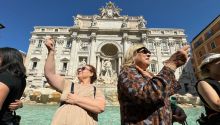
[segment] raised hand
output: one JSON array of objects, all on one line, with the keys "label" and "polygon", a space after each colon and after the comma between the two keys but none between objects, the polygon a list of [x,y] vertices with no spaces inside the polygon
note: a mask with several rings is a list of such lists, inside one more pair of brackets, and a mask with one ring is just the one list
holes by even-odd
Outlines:
[{"label": "raised hand", "polygon": [[45,44],[49,52],[50,51],[52,50],[53,52],[55,49],[54,44],[55,46],[55,42],[54,39],[50,36],[45,39]]},{"label": "raised hand", "polygon": [[186,45],[184,46],[172,55],[171,56],[167,61],[164,62],[167,63],[171,64],[176,68],[177,68],[185,64],[188,58],[188,54],[190,50],[190,46],[188,45]]}]

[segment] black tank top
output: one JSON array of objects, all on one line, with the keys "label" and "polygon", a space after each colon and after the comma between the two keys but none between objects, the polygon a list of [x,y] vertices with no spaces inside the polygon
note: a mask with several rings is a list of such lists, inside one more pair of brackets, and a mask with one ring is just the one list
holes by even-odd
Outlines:
[{"label": "black tank top", "polygon": [[208,104],[200,94],[198,91],[198,83],[201,81],[206,81],[209,85],[213,87],[213,88],[217,93],[220,97],[220,83],[219,82],[215,80],[210,78],[205,78],[207,79],[201,80],[197,82],[195,87],[198,94],[200,98],[204,104],[205,110],[206,111],[206,115],[208,116],[215,113],[216,115],[216,113],[220,113],[220,112],[218,112],[210,108],[210,105],[208,108]]}]

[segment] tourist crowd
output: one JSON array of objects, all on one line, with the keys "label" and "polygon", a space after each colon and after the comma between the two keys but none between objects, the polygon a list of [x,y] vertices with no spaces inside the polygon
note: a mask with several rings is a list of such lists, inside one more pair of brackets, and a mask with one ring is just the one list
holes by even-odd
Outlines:
[{"label": "tourist crowd", "polygon": [[[117,83],[118,97],[120,107],[121,125],[172,125],[174,121],[184,125],[187,125],[186,119],[187,117],[183,109],[177,105],[176,98],[170,97],[174,94],[177,93],[181,86],[175,76],[176,69],[184,65],[187,61],[189,57],[190,46],[186,45],[181,48],[173,54],[172,54],[168,60],[164,61],[164,66],[158,74],[154,74],[147,70],[150,65],[151,52],[146,48],[144,44],[139,43],[130,47],[125,54],[120,73],[118,75],[118,85]],[[44,69],[44,74],[49,84],[61,94],[60,100],[61,104],[55,113],[52,120],[51,125],[98,125],[98,114],[104,112],[105,108],[105,97],[101,89],[94,86],[93,84],[97,78],[96,70],[94,66],[86,64],[77,69],[77,74],[78,82],[75,83],[56,73],[55,66],[55,57],[56,51],[54,46],[55,42],[52,37],[45,38],[45,45],[48,49],[48,53]],[[0,125],[18,125],[20,118],[15,112],[16,109],[23,107],[21,99],[26,85],[26,80],[25,69],[22,56],[18,50],[12,48],[4,47],[0,49]],[[200,68],[203,77],[197,82],[195,87],[199,96],[204,104],[206,115],[197,120],[200,125],[220,125],[220,72],[220,54],[214,53],[210,53],[205,56],[201,63]]]}]

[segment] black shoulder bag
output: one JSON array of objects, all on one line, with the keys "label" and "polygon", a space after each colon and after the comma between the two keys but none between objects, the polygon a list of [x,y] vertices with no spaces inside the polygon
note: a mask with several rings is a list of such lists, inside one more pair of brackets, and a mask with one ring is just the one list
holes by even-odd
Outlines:
[{"label": "black shoulder bag", "polygon": [[13,125],[20,125],[21,116],[15,114],[17,113],[14,111],[13,112],[13,118],[12,119]]},{"label": "black shoulder bag", "polygon": [[200,118],[195,121],[199,123],[199,125],[208,125],[208,120],[209,122],[208,117],[209,116],[207,116],[203,113],[202,112],[200,117],[198,117]]}]

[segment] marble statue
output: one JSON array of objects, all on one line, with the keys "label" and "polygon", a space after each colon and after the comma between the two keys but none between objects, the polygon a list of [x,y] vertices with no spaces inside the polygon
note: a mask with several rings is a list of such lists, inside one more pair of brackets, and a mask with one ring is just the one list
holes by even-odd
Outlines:
[{"label": "marble statue", "polygon": [[138,27],[141,28],[145,28],[145,24],[146,22],[142,16],[139,17],[139,22]]},{"label": "marble statue", "polygon": [[93,27],[97,25],[97,16],[96,15],[92,17],[92,20],[91,27]]},{"label": "marble statue", "polygon": [[121,28],[127,28],[127,24],[128,18],[127,16],[124,16],[123,19]]},{"label": "marble statue", "polygon": [[79,64],[80,67],[82,67],[86,65],[87,63],[86,64],[86,59],[84,57],[83,59]]},{"label": "marble statue", "polygon": [[78,17],[74,17],[74,24],[75,26],[79,26],[79,18]]},{"label": "marble statue", "polygon": [[112,75],[112,65],[110,61],[111,60],[106,60],[103,64],[103,68],[104,72],[103,76],[107,77],[111,77]]}]

